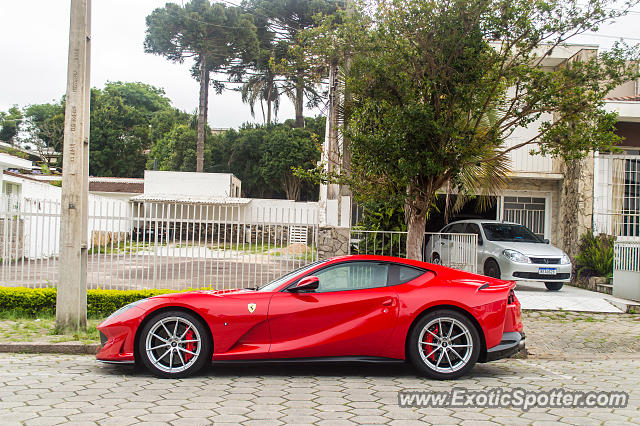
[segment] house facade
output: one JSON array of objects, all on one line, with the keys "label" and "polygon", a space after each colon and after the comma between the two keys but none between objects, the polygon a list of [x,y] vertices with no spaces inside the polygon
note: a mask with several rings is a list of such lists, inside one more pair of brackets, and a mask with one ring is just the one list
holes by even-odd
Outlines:
[{"label": "house facade", "polygon": [[[510,180],[504,192],[497,197],[496,219],[525,224],[537,234],[562,248],[571,256],[577,254],[580,236],[591,229],[621,238],[640,238],[640,81],[631,81],[615,89],[605,100],[607,110],[619,113],[616,132],[623,140],[617,152],[608,153],[594,152],[583,159],[566,162],[561,159],[530,154],[531,147],[510,152],[511,171]],[[552,71],[571,61],[586,58],[597,53],[597,46],[587,45],[570,45],[558,49],[542,63],[543,68]],[[529,139],[537,133],[541,122],[552,117],[547,116],[525,128],[518,128],[506,142],[508,147]]]}]

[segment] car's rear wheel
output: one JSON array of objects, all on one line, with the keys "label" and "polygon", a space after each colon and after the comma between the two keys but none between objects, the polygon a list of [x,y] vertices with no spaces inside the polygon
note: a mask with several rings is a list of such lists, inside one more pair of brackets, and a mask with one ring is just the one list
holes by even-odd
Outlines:
[{"label": "car's rear wheel", "polygon": [[192,375],[202,369],[211,358],[211,347],[212,343],[204,324],[195,316],[183,311],[165,311],[154,316],[144,325],[139,340],[138,352],[144,365],[155,375],[165,378],[178,378]]},{"label": "car's rear wheel", "polygon": [[489,259],[485,262],[484,269],[484,275],[490,277],[500,279],[501,277],[501,273],[500,268],[497,262],[493,259]]},{"label": "car's rear wheel", "polygon": [[432,263],[434,264],[441,265],[442,263],[440,256],[438,253],[433,253],[432,258]]},{"label": "car's rear wheel", "polygon": [[409,338],[408,356],[413,365],[424,375],[439,380],[455,379],[467,373],[476,364],[480,350],[480,336],[474,324],[465,315],[452,310],[445,309],[432,312],[420,319],[412,329]]},{"label": "car's rear wheel", "polygon": [[563,282],[545,282],[545,284],[546,288],[550,291],[559,291],[563,286]]}]

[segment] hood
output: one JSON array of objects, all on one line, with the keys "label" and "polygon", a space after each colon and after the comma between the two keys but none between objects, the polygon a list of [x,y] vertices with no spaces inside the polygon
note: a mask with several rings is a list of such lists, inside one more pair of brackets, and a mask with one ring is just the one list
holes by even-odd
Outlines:
[{"label": "hood", "polygon": [[501,241],[491,241],[496,245],[504,249],[516,250],[527,256],[540,257],[561,257],[564,253],[561,249],[549,244],[537,243],[509,242]]}]

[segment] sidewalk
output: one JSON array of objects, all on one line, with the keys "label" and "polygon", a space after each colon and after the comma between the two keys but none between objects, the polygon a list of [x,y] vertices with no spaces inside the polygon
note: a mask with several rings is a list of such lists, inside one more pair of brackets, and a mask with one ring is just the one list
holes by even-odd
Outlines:
[{"label": "sidewalk", "polygon": [[564,311],[590,312],[603,313],[621,313],[628,312],[630,307],[638,306],[640,303],[618,298],[605,294],[567,285],[565,284],[560,291],[548,291],[543,283],[533,282],[518,282],[515,292],[522,306],[522,310],[541,310]]}]

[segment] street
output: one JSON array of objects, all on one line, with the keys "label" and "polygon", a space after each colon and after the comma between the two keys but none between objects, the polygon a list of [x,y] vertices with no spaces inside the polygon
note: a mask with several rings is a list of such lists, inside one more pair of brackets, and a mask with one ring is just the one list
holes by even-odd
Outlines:
[{"label": "street", "polygon": [[[402,364],[384,365],[288,365],[216,366],[195,378],[180,380],[162,380],[130,368],[99,364],[90,356],[0,354],[0,360],[4,366],[0,375],[0,423],[34,425],[72,422],[125,425],[143,422],[182,424],[332,424],[406,424],[429,423],[441,425],[452,424],[550,424],[556,421],[575,425],[640,423],[640,358],[638,354],[612,359],[562,361],[535,359],[512,359],[477,365],[467,377],[451,382],[439,382],[417,377],[409,366]],[[403,390],[442,391],[453,387],[464,387],[479,390],[501,387],[505,390],[518,387],[536,391],[560,388],[567,390],[627,391],[631,394],[628,407],[619,409],[536,408],[526,411],[503,408],[398,408],[397,392]]]}]

